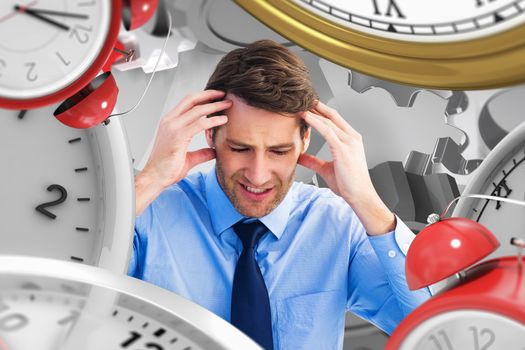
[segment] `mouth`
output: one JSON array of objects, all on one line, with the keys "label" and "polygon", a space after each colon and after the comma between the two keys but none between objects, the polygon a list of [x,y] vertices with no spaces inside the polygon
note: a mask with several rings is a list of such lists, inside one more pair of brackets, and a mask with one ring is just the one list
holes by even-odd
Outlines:
[{"label": "mouth", "polygon": [[273,190],[273,188],[265,189],[267,188],[258,188],[245,185],[241,183],[239,183],[240,186],[243,193],[246,198],[253,200],[257,200],[259,201],[264,199],[268,197]]}]

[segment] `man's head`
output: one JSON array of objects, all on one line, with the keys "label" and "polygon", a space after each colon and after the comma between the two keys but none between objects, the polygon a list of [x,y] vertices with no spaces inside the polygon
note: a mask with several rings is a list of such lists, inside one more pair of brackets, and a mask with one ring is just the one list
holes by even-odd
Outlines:
[{"label": "man's head", "polygon": [[254,217],[261,217],[272,211],[284,198],[293,182],[296,164],[300,154],[306,151],[310,137],[310,130],[300,114],[314,107],[317,96],[310,80],[308,71],[302,60],[283,46],[269,40],[261,40],[241,49],[233,50],[222,58],[208,82],[206,89],[222,90],[227,93],[225,98],[233,101],[232,106],[225,112],[228,117],[228,123],[218,128],[206,131],[207,143],[216,150],[217,162],[216,166],[219,183],[236,209],[243,215]]}]

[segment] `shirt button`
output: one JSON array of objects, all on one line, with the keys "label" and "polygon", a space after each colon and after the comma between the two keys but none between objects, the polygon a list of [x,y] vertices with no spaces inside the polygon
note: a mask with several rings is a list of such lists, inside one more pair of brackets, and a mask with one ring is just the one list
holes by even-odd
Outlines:
[{"label": "shirt button", "polygon": [[396,252],[393,250],[389,250],[388,252],[388,256],[392,258],[396,256]]}]

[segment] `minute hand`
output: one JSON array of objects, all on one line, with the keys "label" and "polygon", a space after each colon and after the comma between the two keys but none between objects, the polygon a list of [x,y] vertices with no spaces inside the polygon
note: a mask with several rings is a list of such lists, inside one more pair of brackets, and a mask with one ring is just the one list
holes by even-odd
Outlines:
[{"label": "minute hand", "polygon": [[89,17],[88,15],[84,14],[73,13],[60,11],[32,8],[23,8],[18,5],[14,8],[18,10],[20,9],[27,12],[32,12],[38,14],[52,15],[55,16],[67,17],[83,19],[88,19]]},{"label": "minute hand", "polygon": [[22,7],[15,5],[15,10],[21,13],[24,13],[30,16],[34,17],[52,25],[53,25],[63,30],[69,31],[70,27],[51,19],[44,16],[38,13],[32,12],[30,9]]}]

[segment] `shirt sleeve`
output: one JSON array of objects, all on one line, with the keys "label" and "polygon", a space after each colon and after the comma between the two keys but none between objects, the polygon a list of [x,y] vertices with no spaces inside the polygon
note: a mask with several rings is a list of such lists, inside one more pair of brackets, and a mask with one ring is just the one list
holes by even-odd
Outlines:
[{"label": "shirt sleeve", "polygon": [[151,205],[146,208],[142,214],[136,217],[135,221],[134,230],[133,245],[131,251],[131,255],[128,267],[127,275],[140,279],[143,279],[144,260],[146,252],[147,240],[147,227],[146,223],[151,216]]},{"label": "shirt sleeve", "polygon": [[429,289],[425,288],[415,291],[410,291],[407,286],[405,274],[405,265],[406,253],[412,241],[415,236],[405,224],[396,215],[396,226],[394,231],[379,236],[368,236],[361,224],[353,226],[352,250],[349,267],[347,308],[359,316],[369,321],[389,334],[393,331],[399,322],[415,308],[428,299],[431,295]]}]

